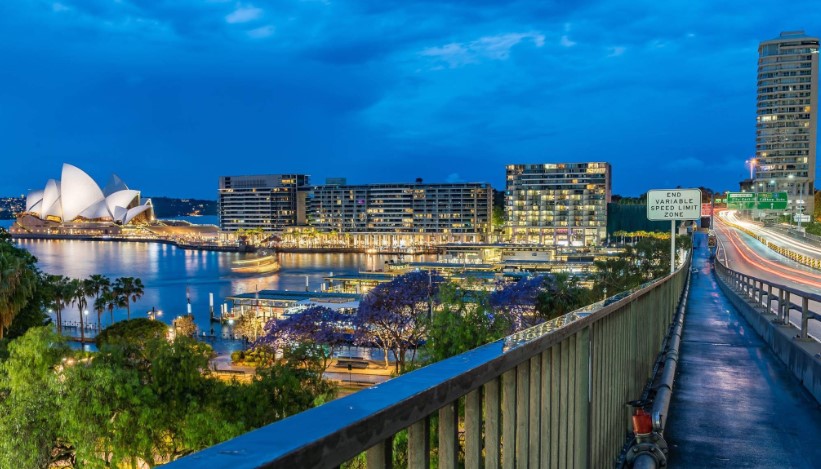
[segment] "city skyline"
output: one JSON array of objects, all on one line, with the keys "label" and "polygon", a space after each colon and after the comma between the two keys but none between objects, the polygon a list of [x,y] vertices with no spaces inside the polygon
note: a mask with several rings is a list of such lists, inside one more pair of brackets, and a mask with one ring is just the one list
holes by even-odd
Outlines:
[{"label": "city skyline", "polygon": [[99,181],[112,172],[128,175],[144,194],[215,199],[220,174],[307,173],[317,181],[340,175],[353,184],[413,181],[417,176],[431,182],[487,182],[502,191],[506,164],[599,161],[612,163],[613,194],[634,196],[656,187],[699,186],[732,191],[748,172],[743,162],[755,154],[756,65],[758,44],[784,31],[802,29],[809,35],[821,35],[821,20],[802,13],[813,4],[799,1],[789,11],[767,2],[696,3],[576,2],[571,6],[541,5],[524,2],[382,2],[348,5],[319,1],[275,6],[265,2],[179,2],[66,0],[0,5],[0,50],[6,59],[6,73],[0,75],[0,119],[6,131],[0,149],[6,163],[0,195],[22,195],[56,174],[47,170],[65,161],[82,167]]}]

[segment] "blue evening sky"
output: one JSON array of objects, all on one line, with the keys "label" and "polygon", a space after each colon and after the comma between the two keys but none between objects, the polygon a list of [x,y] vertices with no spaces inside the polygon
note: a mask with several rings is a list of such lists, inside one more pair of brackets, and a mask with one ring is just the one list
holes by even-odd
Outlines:
[{"label": "blue evening sky", "polygon": [[818,1],[702,0],[563,1],[421,0],[229,0],[1,0],[0,5],[0,197],[42,187],[50,176],[58,178],[62,161],[76,164],[104,184],[112,171],[145,195],[215,198],[219,175],[302,172],[321,184],[326,177],[343,176],[353,183],[408,181],[483,181],[503,190],[506,163],[608,161],[613,165],[613,192],[633,196],[652,188],[701,185],[720,190],[735,188],[747,172],[743,161],[754,153],[757,44],[786,30],[804,29],[810,34],[821,34]]}]

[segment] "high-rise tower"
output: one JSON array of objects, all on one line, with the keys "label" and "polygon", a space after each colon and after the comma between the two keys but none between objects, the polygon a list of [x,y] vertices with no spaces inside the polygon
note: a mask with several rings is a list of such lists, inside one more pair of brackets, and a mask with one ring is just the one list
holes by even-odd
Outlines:
[{"label": "high-rise tower", "polygon": [[803,31],[781,32],[778,38],[761,42],[759,48],[757,88],[756,163],[754,182],[756,191],[787,191],[791,210],[812,214],[813,207],[816,161],[819,67],[819,38],[807,36]]}]

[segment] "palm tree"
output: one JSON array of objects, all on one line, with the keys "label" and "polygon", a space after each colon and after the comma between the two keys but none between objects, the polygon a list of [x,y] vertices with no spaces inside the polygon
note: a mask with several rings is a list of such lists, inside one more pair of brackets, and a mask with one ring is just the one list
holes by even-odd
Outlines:
[{"label": "palm tree", "polygon": [[62,311],[71,301],[70,287],[68,278],[62,275],[47,275],[47,281],[53,288],[53,306],[56,314],[57,330],[58,334],[62,334]]},{"label": "palm tree", "polygon": [[144,287],[142,282],[139,278],[129,277],[120,277],[115,280],[113,290],[118,297],[120,298],[127,308],[127,318],[130,319],[130,306],[131,302],[135,302],[144,295]]},{"label": "palm tree", "polygon": [[88,303],[88,292],[86,289],[86,285],[84,281],[77,279],[72,279],[70,282],[71,297],[73,301],[77,306],[79,310],[81,340],[81,344],[85,344],[84,323],[84,313]]},{"label": "palm tree", "polygon": [[124,307],[126,306],[124,301],[121,296],[120,296],[113,291],[109,290],[100,295],[99,299],[95,302],[95,310],[97,307],[97,302],[98,301],[102,304],[103,308],[108,310],[110,314],[110,324],[113,324],[113,312],[115,308]]},{"label": "palm tree", "polygon": [[[97,330],[101,331],[101,320],[102,310],[97,309],[97,303],[100,299],[102,294],[107,292],[110,290],[111,284],[110,280],[106,276],[99,274],[94,274],[84,281],[86,291],[95,298],[94,306],[98,313],[97,318]],[[105,308],[103,305],[103,311]]]},{"label": "palm tree", "polygon": [[3,339],[5,330],[10,326],[14,318],[33,296],[36,282],[36,274],[26,264],[22,258],[6,253],[0,253],[0,339]]}]

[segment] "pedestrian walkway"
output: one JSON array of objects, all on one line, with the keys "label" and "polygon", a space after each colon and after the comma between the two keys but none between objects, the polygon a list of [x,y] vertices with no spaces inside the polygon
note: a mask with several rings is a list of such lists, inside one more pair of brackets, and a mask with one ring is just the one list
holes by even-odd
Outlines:
[{"label": "pedestrian walkway", "polygon": [[669,468],[714,468],[718,467],[749,468],[821,468],[821,411],[818,404],[770,350],[767,345],[725,297],[710,269],[707,249],[703,247],[694,251],[693,265],[694,269],[688,302],[679,366],[679,375],[675,385],[665,436],[670,447]]}]

